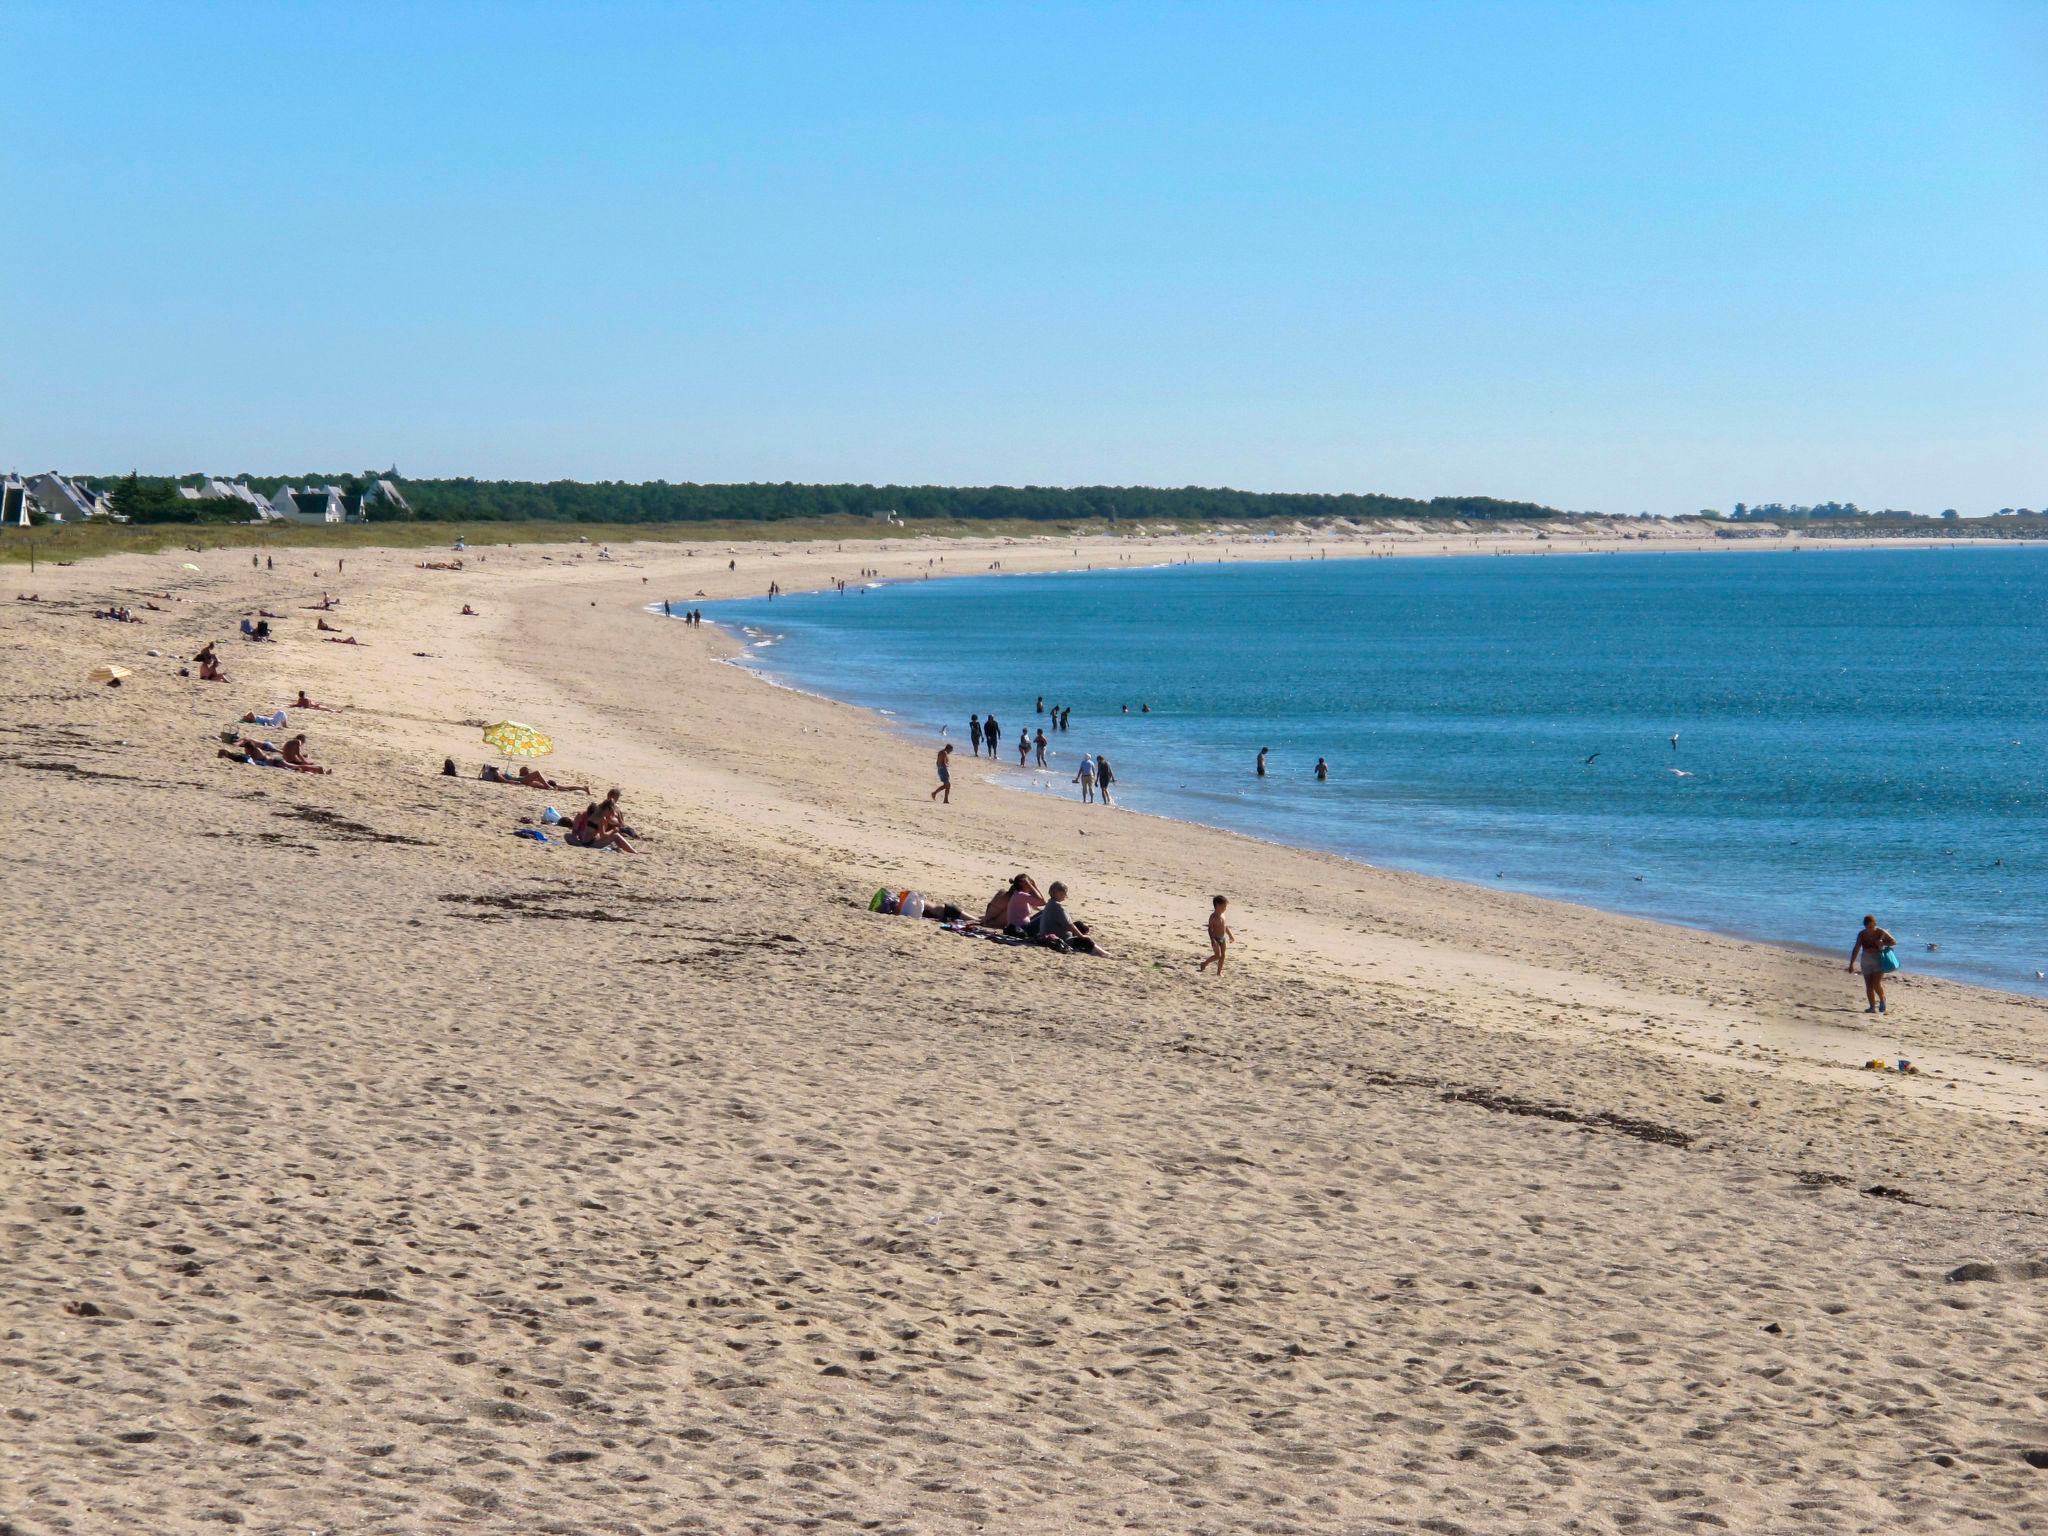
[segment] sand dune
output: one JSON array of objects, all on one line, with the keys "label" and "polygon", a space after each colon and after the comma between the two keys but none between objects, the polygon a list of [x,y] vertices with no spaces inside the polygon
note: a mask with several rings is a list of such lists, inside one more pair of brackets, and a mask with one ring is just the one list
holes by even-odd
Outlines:
[{"label": "sand dune", "polygon": [[[0,1103],[7,1264],[0,1273],[0,1522],[19,1533],[520,1531],[1293,1532],[2021,1530],[2048,1517],[2043,1159],[2048,1073],[2041,1003],[1910,976],[1891,1015],[1872,1022],[1839,963],[987,787],[966,763],[950,808],[928,803],[928,755],[853,711],[718,666],[732,641],[642,613],[644,601],[918,569],[933,552],[907,539],[883,547],[488,551],[461,573],[417,570],[415,553],[283,554],[273,574],[226,553],[119,559],[11,579],[0,608],[0,802],[9,816]],[[1117,958],[1101,963],[1005,948],[863,909],[883,880],[977,906],[1017,867],[1067,882]],[[477,723],[510,715],[554,732],[554,775],[624,791],[640,855],[538,847],[511,833],[551,797],[477,782]],[[220,762],[217,732],[303,687],[341,712],[293,715],[331,778]],[[1223,883],[1243,945],[1222,981],[1194,973],[1208,891]],[[946,546],[949,563],[1069,564],[1068,545]],[[91,620],[88,600],[172,592],[135,627]],[[321,644],[303,607],[326,588],[361,648]],[[287,615],[275,647],[226,640],[258,603]],[[222,639],[226,686],[174,676],[206,638]],[[1866,1056],[1908,1054],[1917,1078],[1862,1072]],[[120,691],[85,681],[106,660],[135,670]]]}]

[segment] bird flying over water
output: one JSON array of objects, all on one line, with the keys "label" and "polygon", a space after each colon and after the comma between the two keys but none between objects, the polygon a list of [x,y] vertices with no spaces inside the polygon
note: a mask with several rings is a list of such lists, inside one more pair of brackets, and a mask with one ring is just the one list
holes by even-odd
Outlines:
[{"label": "bird flying over water", "polygon": [[1589,766],[1601,753],[1597,751],[1589,755],[1584,761]]},{"label": "bird flying over water", "polygon": [[1674,776],[1683,777],[1691,777],[1696,775],[1690,771],[1675,768],[1671,768],[1666,771]]}]

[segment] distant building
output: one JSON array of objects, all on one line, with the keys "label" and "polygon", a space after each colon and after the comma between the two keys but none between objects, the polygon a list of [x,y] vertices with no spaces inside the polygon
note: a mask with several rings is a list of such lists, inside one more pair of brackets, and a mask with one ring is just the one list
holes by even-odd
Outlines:
[{"label": "distant building", "polygon": [[361,491],[346,491],[335,485],[297,489],[285,484],[266,503],[270,517],[300,523],[359,523],[369,521],[370,509],[383,504],[410,513],[410,507],[396,485],[387,479],[379,479]]},{"label": "distant building", "polygon": [[[297,490],[285,484],[270,499],[270,506],[275,516],[282,520],[307,524],[338,524],[350,520],[342,491],[334,486]],[[355,520],[362,520],[359,509]]]},{"label": "distant building", "polygon": [[200,487],[179,487],[179,495],[184,499],[198,501],[234,500],[245,504],[256,520],[276,520],[279,516],[271,502],[244,482],[231,482],[209,477]]},{"label": "distant building", "polygon": [[82,522],[93,517],[114,517],[110,497],[80,481],[51,472],[24,479],[11,471],[0,484],[0,525],[28,526],[38,517],[53,522]]}]

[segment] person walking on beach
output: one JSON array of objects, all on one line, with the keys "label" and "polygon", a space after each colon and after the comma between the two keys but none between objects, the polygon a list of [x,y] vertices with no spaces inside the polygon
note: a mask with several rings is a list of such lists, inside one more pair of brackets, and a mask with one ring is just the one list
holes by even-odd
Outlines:
[{"label": "person walking on beach", "polygon": [[1048,766],[1047,757],[1047,738],[1044,730],[1041,726],[1034,734],[1034,747],[1037,766],[1041,768]]},{"label": "person walking on beach", "polygon": [[950,804],[950,756],[954,746],[949,742],[941,746],[936,755],[936,769],[939,782],[928,798],[935,799],[942,799],[943,803]]},{"label": "person walking on beach", "polygon": [[1104,806],[1112,803],[1110,789],[1115,779],[1107,756],[1098,753],[1096,760],[1096,782],[1100,801]]},{"label": "person walking on beach", "polygon": [[1219,976],[1223,970],[1227,944],[1234,941],[1234,934],[1224,918],[1228,907],[1228,898],[1220,894],[1212,897],[1212,910],[1207,925],[1212,954],[1198,964],[1198,972],[1206,969],[1213,963]]},{"label": "person walking on beach", "polygon": [[983,733],[983,728],[978,714],[970,714],[969,729],[970,740],[973,753],[977,758],[980,756]]},{"label": "person walking on beach", "polygon": [[1073,781],[1081,786],[1081,798],[1084,803],[1092,803],[1094,799],[1095,781],[1095,764],[1092,756],[1084,754]]},{"label": "person walking on beach", "polygon": [[[1878,926],[1874,915],[1866,915],[1852,947],[1847,969],[1854,970],[1860,969],[1866,993],[1866,1013],[1886,1013],[1886,1000],[1883,977],[1887,974],[1886,956],[1894,952],[1896,940],[1892,934]],[[1891,967],[1896,969],[1896,958],[1894,953]]]},{"label": "person walking on beach", "polygon": [[1266,760],[1270,749],[1263,747],[1258,752],[1255,770],[1255,776],[1262,779],[1267,776]]}]

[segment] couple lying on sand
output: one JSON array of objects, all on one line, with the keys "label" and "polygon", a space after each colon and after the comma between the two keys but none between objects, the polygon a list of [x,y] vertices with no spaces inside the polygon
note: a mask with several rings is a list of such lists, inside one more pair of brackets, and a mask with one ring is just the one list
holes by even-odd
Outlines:
[{"label": "couple lying on sand", "polygon": [[1020,872],[989,901],[980,925],[1063,952],[1079,952],[1107,958],[1090,935],[1088,924],[1072,920],[1064,907],[1069,890],[1064,883],[1055,881],[1043,895],[1027,873]]},{"label": "couple lying on sand", "polygon": [[232,748],[222,748],[217,755],[222,759],[250,765],[293,769],[304,773],[325,774],[333,771],[329,768],[312,763],[306,751],[306,736],[302,733],[293,737],[280,749],[270,742],[249,737],[238,737]]}]

